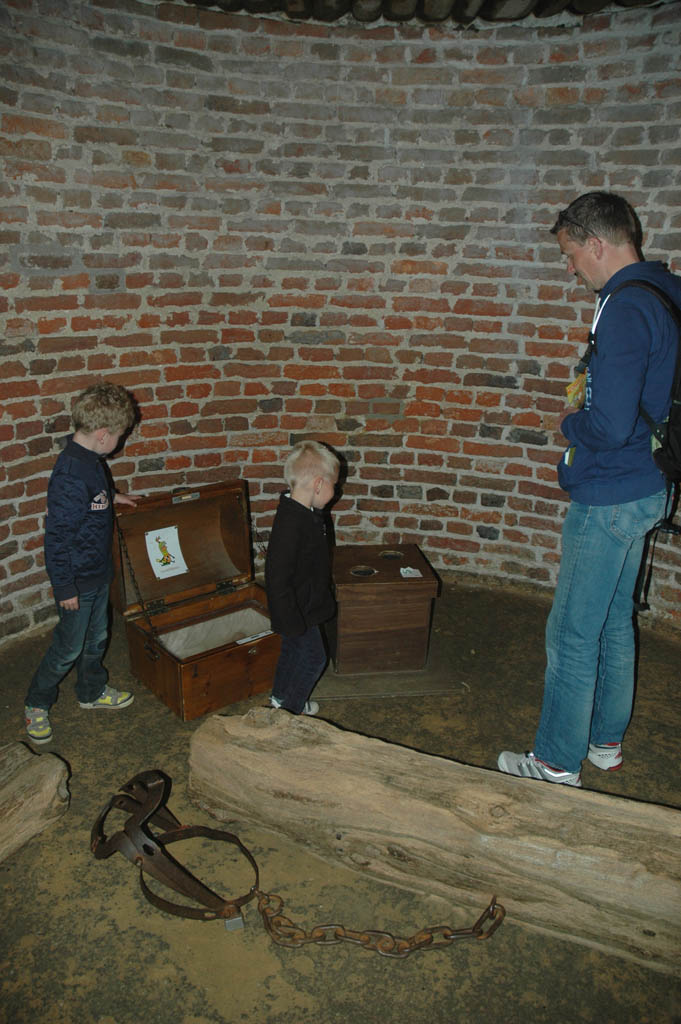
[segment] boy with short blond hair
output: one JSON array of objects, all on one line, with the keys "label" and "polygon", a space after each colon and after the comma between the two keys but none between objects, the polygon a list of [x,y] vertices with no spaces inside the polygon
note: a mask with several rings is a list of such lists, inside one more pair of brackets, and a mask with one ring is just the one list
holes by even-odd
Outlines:
[{"label": "boy with short blond hair", "polygon": [[327,664],[327,655],[319,626],[333,617],[335,610],[331,581],[330,555],[322,511],[334,497],[340,469],[339,459],[330,449],[317,441],[307,440],[294,446],[284,465],[284,477],[291,490],[281,495],[271,533],[266,559],[266,584],[272,629],[282,635],[282,645],[270,700],[271,706],[288,710],[295,714],[315,715],[319,709],[318,703],[307,699]]},{"label": "boy with short blond hair", "polygon": [[29,737],[36,743],[47,743],[52,737],[49,710],[57,698],[59,684],[75,664],[77,672],[75,690],[81,709],[120,709],[133,702],[130,692],[116,690],[108,685],[108,675],[102,663],[108,640],[108,598],[112,572],[113,503],[135,504],[135,499],[114,492],[111,477],[102,460],[117,448],[121,438],[134,424],[135,411],[131,395],[120,385],[101,383],[88,388],[72,402],[73,432],[56,462],[49,481],[44,541],[46,569],[51,583],[59,617],[50,645],[31,682],[25,702],[26,729]]}]

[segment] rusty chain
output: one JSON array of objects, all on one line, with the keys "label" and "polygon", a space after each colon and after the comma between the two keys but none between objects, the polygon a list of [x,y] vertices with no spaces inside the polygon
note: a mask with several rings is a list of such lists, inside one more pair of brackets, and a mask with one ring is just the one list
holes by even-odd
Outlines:
[{"label": "rusty chain", "polygon": [[[117,516],[115,516],[115,523],[119,547],[123,555],[136,597],[149,630],[149,634],[144,643],[144,648],[150,660],[156,661],[160,658],[159,648],[163,646],[160,641],[158,631],[150,615],[145,601],[142,595],[125,538]],[[124,574],[122,571],[120,583],[122,594],[124,594]]]},{"label": "rusty chain", "polygon": [[[459,939],[488,939],[506,917],[504,907],[493,898],[475,923],[469,928],[453,929],[447,926],[426,927],[409,938],[397,938],[388,932],[375,930],[352,930],[337,924],[320,925],[306,931],[283,914],[283,899],[276,894],[266,893],[260,889],[258,866],[251,853],[233,833],[201,826],[183,826],[167,806],[171,779],[157,769],[140,773],[127,783],[111,798],[98,817],[91,831],[91,849],[97,859],[105,859],[118,850],[140,869],[140,885],[145,897],[157,908],[174,915],[203,921],[223,919],[227,928],[243,927],[242,907],[257,897],[257,906],[267,933],[276,944],[296,949],[310,943],[325,945],[347,942],[387,957],[403,959],[414,952],[442,948]],[[198,837],[218,840],[235,845],[254,870],[255,881],[250,890],[241,897],[226,900],[203,884],[173,857],[166,853],[166,847],[178,841]],[[198,906],[170,902],[153,891],[143,878],[145,872]],[[130,816],[121,830],[110,836],[105,835],[104,825],[110,811],[115,808],[128,812]],[[156,833],[151,828],[152,824],[164,831]]]},{"label": "rusty chain", "polygon": [[[397,938],[388,932],[372,930],[358,931],[347,929],[343,925],[329,924],[315,927],[307,932],[282,914],[283,900],[277,895],[257,891],[258,905],[266,930],[276,944],[291,947],[299,947],[310,943],[328,945],[345,942],[357,945],[386,957],[402,959],[419,950],[428,950],[445,947],[460,939],[488,939],[504,920],[505,908],[493,896],[489,905],[471,928],[453,929],[447,926],[426,927],[409,938]],[[492,923],[485,929],[486,922]]]}]

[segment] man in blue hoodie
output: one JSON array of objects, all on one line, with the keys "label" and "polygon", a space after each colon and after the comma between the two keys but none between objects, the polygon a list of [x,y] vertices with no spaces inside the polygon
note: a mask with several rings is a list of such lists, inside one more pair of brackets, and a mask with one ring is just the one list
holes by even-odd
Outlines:
[{"label": "man in blue hoodie", "polygon": [[642,405],[657,424],[668,416],[678,341],[677,326],[657,295],[633,285],[612,293],[621,283],[639,279],[656,285],[681,307],[681,280],[668,272],[661,262],[646,262],[641,258],[639,221],[630,205],[621,196],[597,191],[579,197],[560,213],[553,229],[570,273],[598,296],[590,342],[583,408],[564,417],[561,430],[569,443],[558,466],[559,484],[572,498],[563,524],[561,568],[546,631],[547,663],[542,711],[533,751],[520,754],[504,751],[497,760],[502,773],[581,787],[581,765],[585,758],[602,770],[616,770],[622,766],[622,742],[633,708],[635,651],[633,621],[633,596],[646,534],[663,515],[667,498],[665,479],[652,458],[651,432],[639,410]]}]

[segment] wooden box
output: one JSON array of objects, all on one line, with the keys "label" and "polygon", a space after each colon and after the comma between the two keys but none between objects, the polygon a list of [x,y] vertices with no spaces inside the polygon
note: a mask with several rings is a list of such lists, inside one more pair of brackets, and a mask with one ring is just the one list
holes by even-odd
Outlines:
[{"label": "wooden box", "polygon": [[281,638],[271,631],[265,591],[253,578],[246,483],[240,480],[169,494],[154,495],[140,500],[136,507],[117,506],[117,529],[113,537],[116,572],[111,601],[124,614],[132,672],[183,720],[190,720],[271,688],[280,649]]},{"label": "wooden box", "polygon": [[335,668],[339,674],[416,670],[424,668],[427,658],[433,602],[439,591],[439,579],[415,544],[398,545],[349,545],[337,547],[333,554],[333,578],[338,609],[336,619],[326,628]]}]

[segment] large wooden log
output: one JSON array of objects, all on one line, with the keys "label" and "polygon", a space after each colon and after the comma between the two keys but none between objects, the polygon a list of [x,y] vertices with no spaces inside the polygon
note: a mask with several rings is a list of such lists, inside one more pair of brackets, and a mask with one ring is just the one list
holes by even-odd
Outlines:
[{"label": "large wooden log", "polygon": [[325,858],[417,892],[440,895],[451,904],[482,909],[494,893],[507,910],[508,919],[672,974],[681,971],[681,811],[573,788],[513,778],[341,730],[320,720],[257,708],[240,717],[212,716],[193,733],[190,755],[190,795],[195,802],[218,818],[247,822],[273,830]]},{"label": "large wooden log", "polygon": [[16,742],[0,745],[0,862],[8,857],[34,836],[56,821],[68,809],[69,795],[67,784],[68,768],[64,761],[52,754],[36,755],[24,744]]}]

